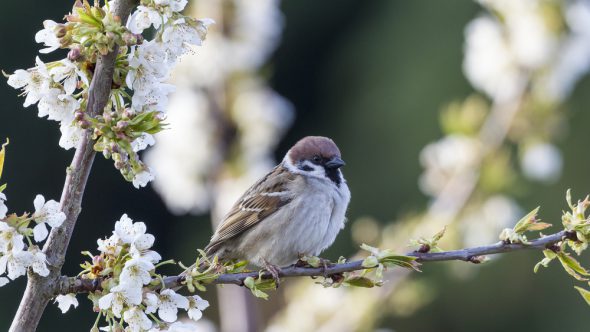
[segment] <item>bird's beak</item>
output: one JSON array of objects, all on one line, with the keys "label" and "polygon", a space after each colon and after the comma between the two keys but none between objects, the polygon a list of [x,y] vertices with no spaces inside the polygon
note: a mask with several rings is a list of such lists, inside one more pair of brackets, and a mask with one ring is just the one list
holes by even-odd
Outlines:
[{"label": "bird's beak", "polygon": [[325,163],[325,167],[329,168],[330,169],[337,169],[345,165],[345,162],[339,157],[333,157],[332,159]]}]

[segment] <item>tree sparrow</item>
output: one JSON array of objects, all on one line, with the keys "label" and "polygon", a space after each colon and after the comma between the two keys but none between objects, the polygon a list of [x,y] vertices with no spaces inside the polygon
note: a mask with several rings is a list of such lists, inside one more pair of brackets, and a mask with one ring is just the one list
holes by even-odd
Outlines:
[{"label": "tree sparrow", "polygon": [[345,164],[335,143],[329,138],[317,136],[308,136],[297,142],[287,153],[282,162],[245,192],[223,219],[205,250],[208,255],[217,255],[222,260],[247,260],[254,265],[267,268],[278,281],[279,267],[295,263],[301,255],[318,255],[333,243],[339,231],[344,227],[346,210],[350,200],[350,192],[340,168]]}]

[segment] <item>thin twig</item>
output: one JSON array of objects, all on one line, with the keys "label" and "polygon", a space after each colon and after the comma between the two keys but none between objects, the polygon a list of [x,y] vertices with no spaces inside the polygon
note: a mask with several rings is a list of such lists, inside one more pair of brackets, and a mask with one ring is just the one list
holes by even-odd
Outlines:
[{"label": "thin twig", "polygon": [[[528,242],[528,244],[499,242],[491,245],[450,251],[421,253],[416,251],[408,253],[405,255],[417,257],[416,261],[424,263],[429,262],[457,260],[475,263],[480,263],[482,256],[494,254],[509,253],[529,249],[543,250],[561,241],[568,236],[566,230]],[[292,266],[280,269],[279,277],[328,276],[365,269],[362,265],[363,260],[359,260],[339,264],[335,264],[317,268]],[[62,276],[60,284],[60,288],[56,294],[81,293],[93,292],[101,289],[99,281]],[[260,270],[241,273],[223,274],[213,281],[214,284],[228,284],[243,285],[243,281],[249,277],[257,278],[260,274]],[[167,288],[181,287],[185,277],[179,276],[171,276],[164,279]],[[262,279],[271,279],[272,275],[266,271],[261,274]]]},{"label": "thin twig", "polygon": [[[47,277],[41,277],[29,271],[27,286],[9,331],[14,332],[35,331],[47,304],[60,286],[61,269],[65,261],[65,256],[81,207],[82,198],[95,155],[93,148],[93,142],[90,136],[91,132],[86,132],[79,142],[71,164],[68,169],[60,203],[60,210],[66,214],[66,219],[60,227],[52,229],[43,248],[50,272]],[[99,57],[97,62],[95,72],[88,91],[88,100],[86,112],[89,116],[94,116],[102,112],[109,99],[113,76],[116,56],[119,48],[115,47],[112,53]],[[137,0],[115,0],[111,5],[113,14],[125,23]]]}]

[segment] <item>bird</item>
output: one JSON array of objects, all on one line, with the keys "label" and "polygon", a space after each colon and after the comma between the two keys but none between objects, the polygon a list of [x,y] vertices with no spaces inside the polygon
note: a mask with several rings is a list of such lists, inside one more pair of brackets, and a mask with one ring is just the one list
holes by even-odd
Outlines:
[{"label": "bird", "polygon": [[245,260],[270,272],[278,285],[281,268],[295,263],[304,255],[317,256],[334,242],[338,234],[345,225],[347,208],[352,196],[340,167],[345,165],[339,149],[332,139],[320,136],[308,136],[303,138],[290,148],[280,163],[267,174],[251,186],[237,201],[223,218],[205,249],[208,256],[217,256],[220,261],[237,260]]}]

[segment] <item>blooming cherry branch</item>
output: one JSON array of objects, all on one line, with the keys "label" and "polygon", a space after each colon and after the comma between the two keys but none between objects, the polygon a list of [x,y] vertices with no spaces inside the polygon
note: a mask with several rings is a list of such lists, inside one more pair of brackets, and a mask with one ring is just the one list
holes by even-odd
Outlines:
[{"label": "blooming cherry branch", "polygon": [[[179,58],[192,50],[192,46],[201,45],[211,20],[197,20],[181,15],[187,0],[144,0],[130,18],[126,27],[122,24],[121,19],[110,12],[108,2],[101,8],[96,1],[92,6],[86,0],[76,2],[65,23],[58,23],[49,20],[44,22],[44,29],[36,33],[36,41],[46,46],[40,53],[50,53],[60,48],[69,50],[67,58],[46,64],[37,56],[35,67],[26,70],[20,69],[8,76],[8,84],[21,91],[26,97],[24,107],[38,103],[38,115],[60,123],[61,138],[59,145],[66,149],[74,148],[86,129],[92,130],[95,150],[112,159],[126,180],[131,181],[137,189],[145,185],[154,178],[148,167],[139,159],[138,152],[155,143],[152,135],[162,130],[168,96],[174,89],[172,85],[165,83]],[[85,109],[89,99],[90,80],[99,58],[113,51],[118,50],[115,61],[112,89],[106,107],[96,115],[87,113]],[[141,33],[152,26],[157,30],[152,39],[145,40]]]}]

